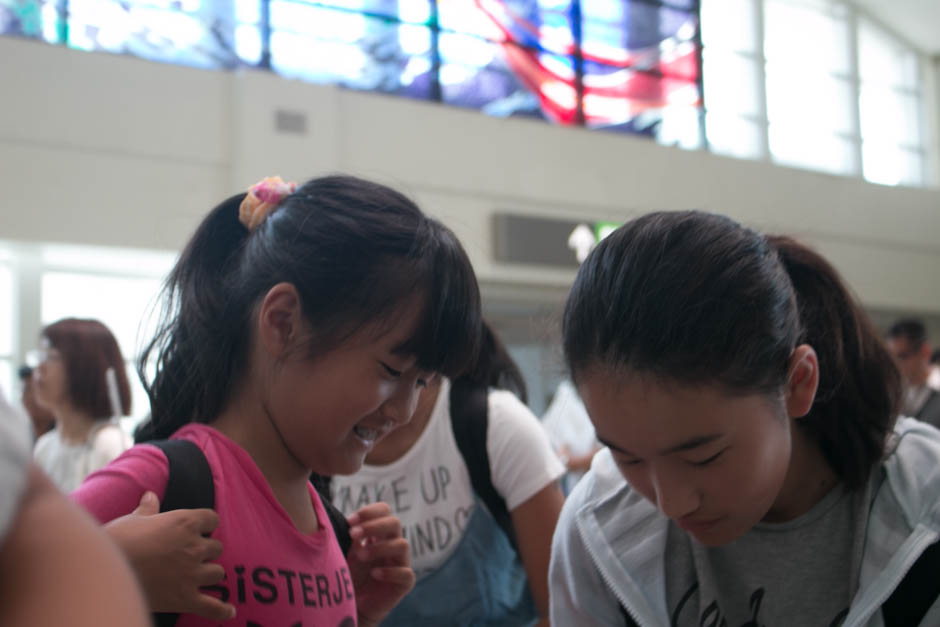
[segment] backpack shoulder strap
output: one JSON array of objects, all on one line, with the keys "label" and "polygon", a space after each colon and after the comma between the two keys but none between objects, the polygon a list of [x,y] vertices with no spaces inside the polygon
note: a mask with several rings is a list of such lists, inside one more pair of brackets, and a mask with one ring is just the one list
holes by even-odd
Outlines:
[{"label": "backpack shoulder strap", "polygon": [[[165,493],[161,503],[160,512],[166,512],[179,509],[194,509],[205,508],[214,509],[214,487],[211,469],[203,452],[194,442],[182,439],[160,440],[147,442],[163,451],[168,461],[169,470]],[[171,627],[175,625],[179,615],[175,613],[153,613],[154,624],[158,627]]]},{"label": "backpack shoulder strap", "polygon": [[350,527],[345,515],[332,503],[332,478],[312,473],[310,479],[311,482],[318,494],[325,510],[329,518],[339,545],[344,556],[348,554],[352,541],[349,531]]},{"label": "backpack shoulder strap", "polygon": [[882,614],[885,627],[909,627],[919,625],[928,611],[940,596],[940,540],[927,548],[920,556],[882,607]]},{"label": "backpack shoulder strap", "polygon": [[193,442],[182,439],[152,441],[147,443],[161,449],[167,458],[169,465],[169,474],[164,497],[161,503],[161,512],[183,509],[214,508],[214,487],[211,470],[207,460],[201,449]]},{"label": "backpack shoulder strap", "polygon": [[449,400],[449,404],[452,428],[458,448],[467,466],[474,491],[483,502],[497,523],[509,539],[514,549],[518,548],[510,514],[502,497],[493,485],[487,448],[488,410],[488,388],[459,379],[452,382]]}]

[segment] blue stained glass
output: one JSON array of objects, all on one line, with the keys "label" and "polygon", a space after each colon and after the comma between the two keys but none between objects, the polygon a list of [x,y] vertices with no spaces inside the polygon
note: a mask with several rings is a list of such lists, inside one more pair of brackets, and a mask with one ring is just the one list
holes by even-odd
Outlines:
[{"label": "blue stained glass", "polygon": [[[351,88],[395,93],[417,98],[429,98],[432,82],[430,73],[433,68],[431,60],[431,34],[429,28],[410,24],[399,24],[378,18],[366,17],[360,14],[308,6],[303,8],[302,32],[286,29],[275,29],[271,37],[271,67],[277,72],[286,76],[324,83],[338,83]],[[277,23],[274,18],[276,2],[272,2],[272,25],[281,23],[281,19],[294,14],[293,10],[280,14]]]},{"label": "blue stained glass", "polygon": [[[124,1],[108,0],[68,0],[67,45],[80,49],[129,54],[153,60],[209,68],[232,68],[242,63],[235,46],[236,24],[232,3],[223,1],[177,0]],[[244,43],[244,31],[241,36]]]},{"label": "blue stained glass", "polygon": [[695,34],[697,19],[696,15],[692,13],[654,6],[639,2],[635,2],[624,7],[624,13],[621,19],[613,21],[586,13],[583,15],[582,30],[584,44],[610,45],[622,49],[636,49],[657,46],[666,38],[675,38],[681,40],[692,40]]},{"label": "blue stained glass", "polygon": [[60,43],[64,37],[65,23],[60,11],[59,4],[56,0],[42,1],[16,0],[0,0],[0,34],[5,34],[29,38],[42,39],[50,43]]},{"label": "blue stained glass", "polygon": [[[125,53],[155,60],[211,68],[264,64],[286,76],[420,98],[439,98],[448,103],[480,109],[489,114],[535,116],[563,124],[582,124],[651,135],[662,141],[690,147],[701,143],[696,114],[700,110],[697,0],[580,0],[577,13],[571,0],[61,0],[0,0],[0,33],[37,38],[82,49]],[[581,24],[572,23],[576,13]]]},{"label": "blue stained glass", "polygon": [[551,4],[561,6],[561,10],[548,9],[533,0],[482,0],[478,3],[461,0],[439,0],[439,22],[440,29],[472,35],[495,42],[510,42],[533,49],[540,49],[561,54],[573,54],[574,41],[569,2]]},{"label": "blue stained glass", "polygon": [[583,19],[588,20],[595,20],[607,22],[615,22],[622,21],[625,17],[625,11],[627,7],[624,2],[617,0],[581,0],[581,14]]},{"label": "blue stained glass", "polygon": [[374,16],[385,16],[403,22],[425,24],[429,23],[431,16],[431,0],[318,0],[316,4],[327,7],[368,14]]}]

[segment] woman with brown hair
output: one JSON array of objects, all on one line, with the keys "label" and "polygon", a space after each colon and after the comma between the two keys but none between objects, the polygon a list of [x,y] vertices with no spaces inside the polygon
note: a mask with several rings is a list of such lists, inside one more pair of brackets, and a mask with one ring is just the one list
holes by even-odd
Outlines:
[{"label": "woman with brown hair", "polygon": [[106,465],[132,445],[130,437],[112,419],[119,415],[129,415],[131,404],[130,390],[120,349],[113,334],[98,320],[66,318],[47,326],[41,334],[39,363],[33,374],[36,400],[55,415],[56,427],[38,439],[34,453],[36,462],[62,491],[69,492],[77,487],[88,474]]}]

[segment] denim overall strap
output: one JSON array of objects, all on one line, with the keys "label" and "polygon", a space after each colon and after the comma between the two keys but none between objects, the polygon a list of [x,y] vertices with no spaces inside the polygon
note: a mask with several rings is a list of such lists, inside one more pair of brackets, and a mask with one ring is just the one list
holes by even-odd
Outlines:
[{"label": "denim overall strap", "polygon": [[441,626],[465,627],[480,626],[519,627],[533,625],[538,619],[522,562],[505,535],[481,502],[477,499],[462,537],[454,552],[440,567],[421,578],[412,590],[382,623],[382,627]]}]

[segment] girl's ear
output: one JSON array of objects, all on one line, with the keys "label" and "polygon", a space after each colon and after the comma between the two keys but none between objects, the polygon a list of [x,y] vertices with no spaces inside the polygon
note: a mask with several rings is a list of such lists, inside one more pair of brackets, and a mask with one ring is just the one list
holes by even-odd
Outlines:
[{"label": "girl's ear", "polygon": [[278,283],[267,292],[261,304],[258,317],[258,332],[263,346],[275,357],[282,357],[291,349],[299,338],[303,327],[303,319],[301,303],[295,286],[289,283]]},{"label": "girl's ear", "polygon": [[819,367],[817,354],[813,348],[806,344],[801,344],[794,349],[790,356],[786,389],[786,403],[788,415],[792,418],[798,418],[806,416],[812,408],[819,382]]}]

